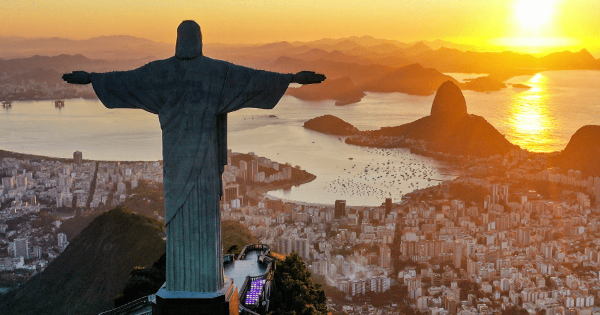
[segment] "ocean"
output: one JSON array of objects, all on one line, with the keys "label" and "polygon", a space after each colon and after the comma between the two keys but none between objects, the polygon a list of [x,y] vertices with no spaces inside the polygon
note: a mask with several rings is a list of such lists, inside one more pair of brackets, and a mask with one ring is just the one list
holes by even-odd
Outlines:
[{"label": "ocean", "polygon": [[[438,184],[440,180],[452,179],[457,175],[448,165],[430,158],[412,154],[405,149],[371,149],[347,145],[339,138],[304,129],[301,125],[308,119],[327,114],[335,115],[363,130],[377,129],[384,126],[394,126],[410,122],[429,114],[434,96],[413,96],[400,93],[369,93],[360,103],[339,107],[332,101],[308,102],[285,96],[274,110],[244,109],[229,115],[229,148],[237,152],[252,152],[282,163],[288,162],[301,167],[318,177],[313,182],[286,190],[271,191],[270,195],[284,199],[312,203],[332,204],[336,199],[345,199],[349,205],[379,206],[387,196],[398,202],[402,195],[415,189]],[[97,100],[69,99],[63,109],[55,109],[53,101],[30,101],[14,102],[11,109],[0,109],[0,149],[56,157],[72,157],[74,150],[82,151],[84,159],[135,161],[150,161],[162,159],[161,132],[157,117],[141,110],[125,109],[107,109]],[[523,83],[532,87],[528,90],[509,87],[498,92],[487,93],[463,91],[469,113],[483,116],[513,143],[531,151],[540,152],[563,150],[573,133],[583,125],[600,124],[600,71],[572,71],[548,71],[535,75],[513,77],[507,83]],[[458,80],[481,75],[473,74],[451,74]]]}]

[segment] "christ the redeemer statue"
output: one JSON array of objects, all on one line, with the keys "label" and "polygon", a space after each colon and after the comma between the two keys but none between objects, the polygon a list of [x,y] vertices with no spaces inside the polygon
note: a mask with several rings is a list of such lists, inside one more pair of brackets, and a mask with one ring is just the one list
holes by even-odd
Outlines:
[{"label": "christ the redeemer statue", "polygon": [[227,131],[227,113],[243,108],[256,108],[271,109],[278,103],[291,82],[303,84],[319,83],[326,79],[324,75],[304,71],[294,74],[283,74],[252,69],[203,56],[200,27],[193,21],[184,21],[178,26],[175,57],[151,62],[137,69],[129,71],[102,73],[88,73],[80,70],[62,76],[66,82],[76,84],[92,84],[95,92],[102,103],[108,108],[139,108],[158,115],[162,131],[167,244],[166,249],[167,264],[166,287],[167,291],[216,292],[224,287],[224,277],[222,259],[221,224],[219,203],[222,192],[222,173],[227,161],[226,135]]}]

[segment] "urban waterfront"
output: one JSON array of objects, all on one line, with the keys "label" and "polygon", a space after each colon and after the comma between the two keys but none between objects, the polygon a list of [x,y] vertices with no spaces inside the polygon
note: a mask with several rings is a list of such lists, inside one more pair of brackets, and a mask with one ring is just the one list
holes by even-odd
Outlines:
[{"label": "urban waterfront", "polygon": [[[401,150],[367,149],[346,145],[341,138],[324,135],[302,128],[303,121],[326,114],[335,115],[363,130],[403,124],[428,115],[434,96],[413,96],[400,93],[370,93],[360,103],[346,106],[334,106],[332,101],[305,102],[286,95],[274,110],[245,109],[229,115],[229,147],[237,152],[254,152],[259,155],[300,166],[318,177],[312,183],[287,190],[274,191],[271,195],[286,199],[315,203],[331,203],[338,198],[346,198],[352,205],[378,205],[383,197],[397,198],[414,189],[433,185],[439,180],[454,178],[457,173],[443,163]],[[161,133],[157,117],[141,110],[107,109],[97,100],[70,99],[62,109],[56,109],[51,101],[15,102],[13,108],[0,111],[0,122],[4,129],[0,137],[0,147],[6,150],[57,157],[67,157],[77,150],[84,152],[84,158],[98,160],[147,161],[160,160],[162,155]],[[574,132],[583,125],[597,124],[600,108],[596,101],[600,96],[600,75],[595,71],[547,71],[534,76],[521,76],[510,79],[507,83],[526,83],[533,87],[529,90],[507,88],[497,92],[485,93],[465,91],[468,111],[484,117],[511,141],[531,151],[555,151],[562,150]],[[429,170],[427,176],[407,176],[389,188],[393,178],[373,183],[375,177],[387,175],[381,167],[378,172],[366,172],[367,180],[358,177],[358,169],[363,173],[366,167],[388,162],[398,164],[417,163],[420,169]],[[352,194],[356,192],[343,186],[369,185],[375,193],[362,196]],[[459,79],[478,76],[474,74],[453,74]]]}]

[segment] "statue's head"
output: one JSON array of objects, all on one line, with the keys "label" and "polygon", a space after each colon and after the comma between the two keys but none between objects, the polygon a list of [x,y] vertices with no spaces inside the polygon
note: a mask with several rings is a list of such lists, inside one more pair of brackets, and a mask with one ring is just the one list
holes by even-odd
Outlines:
[{"label": "statue's head", "polygon": [[175,56],[178,58],[183,60],[196,58],[198,56],[202,55],[202,38],[200,28],[196,22],[192,20],[187,20],[182,22],[179,26],[177,30],[177,34],[176,51]]}]

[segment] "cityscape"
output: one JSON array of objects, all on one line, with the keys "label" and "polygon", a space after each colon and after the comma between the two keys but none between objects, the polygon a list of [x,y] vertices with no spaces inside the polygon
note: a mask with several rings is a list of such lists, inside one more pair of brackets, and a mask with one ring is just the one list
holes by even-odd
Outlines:
[{"label": "cityscape", "polygon": [[5,1],[0,7],[0,269],[0,315],[600,315],[600,36],[600,0],[528,0],[220,1],[99,1]]},{"label": "cityscape", "polygon": [[[439,314],[484,314],[519,309],[550,314],[593,314],[598,311],[600,244],[596,235],[600,232],[599,209],[596,202],[600,196],[600,177],[583,178],[579,170],[546,169],[546,156],[519,151],[485,160],[479,159],[460,165],[467,175],[407,194],[402,200],[385,199],[380,207],[355,207],[346,205],[345,200],[335,200],[330,206],[287,202],[263,194],[252,204],[257,196],[250,187],[268,184],[288,185],[302,175],[300,168],[251,154],[229,152],[228,164],[223,175],[224,182],[221,209],[223,220],[240,221],[255,236],[279,254],[299,253],[313,275],[321,277],[326,285],[346,296],[343,300],[329,299],[330,309],[350,313],[380,314],[393,313],[410,304],[411,310]],[[162,166],[160,162],[111,163],[82,160],[82,152],[75,152],[72,161],[2,158],[1,215],[0,221],[2,281],[25,279],[41,271],[69,245],[66,234],[57,232],[68,216],[49,222],[43,220],[46,213],[92,211],[100,206],[115,207],[127,199],[141,182],[162,183]],[[388,292],[392,288],[407,291],[400,301],[384,306],[359,303],[361,297]],[[481,169],[492,165],[487,176]],[[164,220],[160,213],[155,213],[156,219]]]}]

